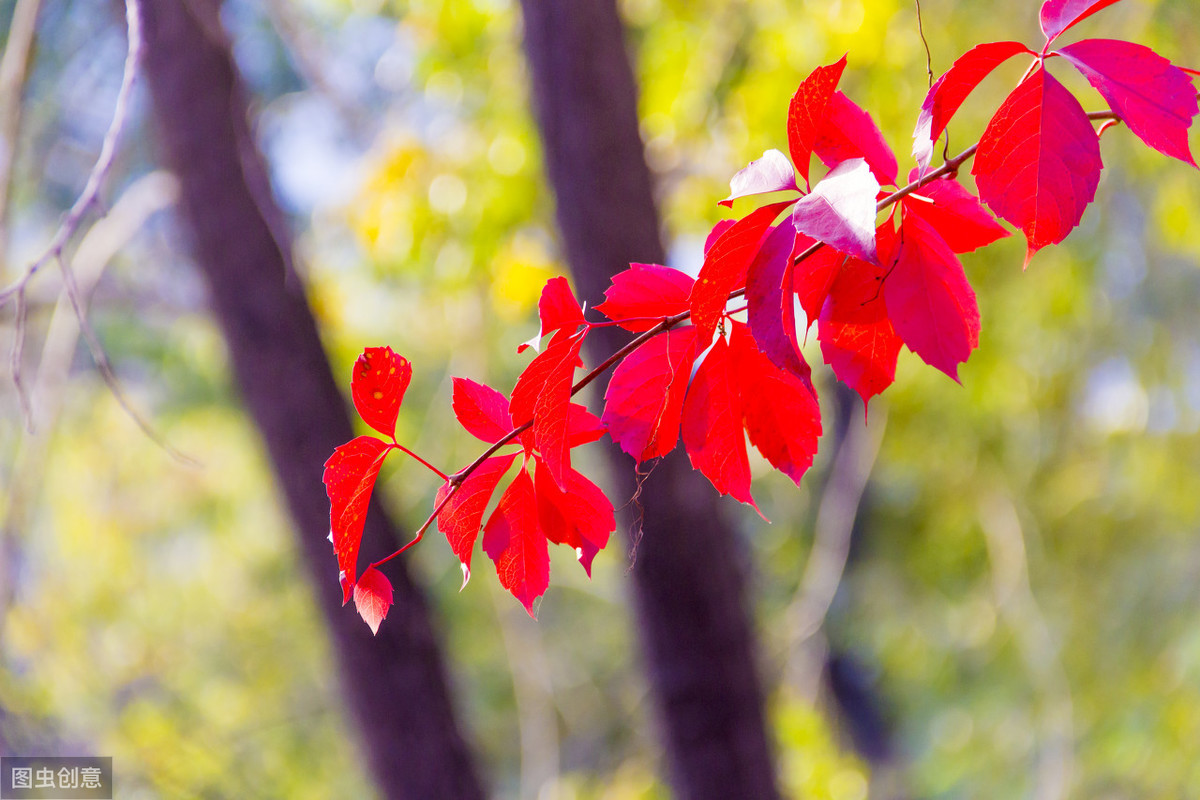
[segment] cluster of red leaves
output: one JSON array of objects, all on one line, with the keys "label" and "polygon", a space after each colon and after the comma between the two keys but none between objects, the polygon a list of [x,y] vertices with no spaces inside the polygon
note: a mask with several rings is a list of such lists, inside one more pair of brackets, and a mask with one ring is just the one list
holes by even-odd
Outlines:
[{"label": "cluster of red leaves", "polygon": [[[1009,235],[984,206],[1026,233],[1028,258],[1045,245],[1059,242],[1076,226],[1095,192],[1101,167],[1098,132],[1076,99],[1045,70],[1047,59],[1062,57],[1082,72],[1113,109],[1092,117],[1121,121],[1151,147],[1193,165],[1186,132],[1197,113],[1197,92],[1188,73],[1142,45],[1091,38],[1051,51],[1060,33],[1116,0],[1047,0],[1040,11],[1045,44],[1039,53],[1013,41],[981,44],[964,55],[930,88],[914,134],[915,168],[897,190],[898,162],[869,114],[838,90],[846,59],[818,68],[801,83],[790,103],[787,127],[789,156],[771,149],[734,176],[724,206],[751,195],[785,195],[711,231],[697,278],[658,264],[634,264],[614,277],[598,310],[610,322],[590,323],[564,278],[549,280],[539,301],[540,332],[517,352],[548,342],[519,377],[510,397],[466,378],[454,378],[453,410],[463,428],[491,447],[473,463],[449,477],[422,461],[443,479],[434,512],[409,547],[435,519],[462,565],[465,587],[478,534],[503,584],[530,612],[549,584],[549,542],[571,546],[586,571],[615,528],[613,506],[601,490],[572,466],[571,449],[607,434],[639,464],[669,454],[681,438],[692,464],[721,492],[753,506],[747,438],[772,466],[797,483],[813,461],[822,427],[816,393],[798,341],[796,305],[805,313],[804,331],[815,322],[824,362],[866,402],[891,384],[902,345],[953,379],[978,343],[980,321],[976,298],[957,256]],[[371,348],[355,364],[352,395],[363,420],[391,441],[363,435],[337,449],[326,465],[325,482],[331,502],[331,531],[344,592],[375,631],[391,603],[391,587],[375,562],[356,578],[357,556],[370,495],[384,458],[395,448],[415,456],[395,440],[396,415],[412,372],[409,363],[386,348]],[[996,112],[978,144],[936,170],[928,170],[935,143],[970,92],[998,65],[1021,52],[1035,57],[1024,77]],[[630,344],[576,383],[584,338],[597,324],[615,324],[637,335]],[[600,419],[572,400],[573,394],[614,363]],[[954,179],[954,171],[973,154],[978,197]],[[829,170],[814,186],[809,168],[814,154]],[[504,479],[508,484],[485,523],[484,515]],[[740,297],[745,307],[728,309]]]}]

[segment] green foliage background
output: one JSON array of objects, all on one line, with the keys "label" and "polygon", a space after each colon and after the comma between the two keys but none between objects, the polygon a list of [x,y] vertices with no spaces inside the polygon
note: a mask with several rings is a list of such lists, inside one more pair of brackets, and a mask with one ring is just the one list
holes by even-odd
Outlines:
[{"label": "green foliage background", "polygon": [[[1100,198],[1065,245],[1039,253],[1025,275],[1019,236],[962,259],[980,298],[984,334],[958,385],[905,353],[894,386],[870,408],[887,429],[865,501],[852,561],[815,647],[853,654],[883,706],[898,752],[874,775],[855,752],[831,704],[791,679],[801,654],[790,628],[829,459],[825,449],[801,490],[756,463],[756,491],[773,526],[744,511],[738,517],[747,547],[783,780],[792,796],[854,800],[897,788],[922,798],[1172,798],[1200,796],[1200,326],[1194,312],[1200,293],[1199,181],[1194,170],[1148,151],[1121,127],[1104,135]],[[337,697],[328,651],[260,445],[229,384],[224,353],[174,221],[159,214],[125,245],[98,286],[92,317],[132,399],[198,468],[173,462],[123,415],[81,351],[74,357],[56,425],[25,434],[11,390],[0,396],[0,514],[25,523],[6,532],[0,662],[0,726],[15,751],[60,746],[114,757],[122,797],[360,797],[370,791]],[[284,195],[315,308],[340,375],[364,346],[388,343],[415,365],[398,437],[449,471],[477,455],[477,444],[452,424],[449,375],[464,375],[509,389],[524,362],[514,348],[537,329],[532,312],[542,281],[563,271],[529,103],[517,10],[511,0],[320,0],[270,5],[304,35],[281,38],[258,4],[229,0],[226,16]],[[837,0],[821,3],[626,0],[622,5],[642,87],[641,122],[674,263],[694,268],[731,174],[768,147],[785,147],[784,117],[791,91],[813,67],[850,53],[843,89],[874,114],[904,163],[927,75],[914,6],[894,0]],[[409,560],[432,594],[467,724],[499,798],[665,798],[654,729],[632,633],[623,540],[600,556],[590,583],[566,552],[556,554],[538,625],[498,588],[485,561],[465,590],[449,547],[432,537]],[[86,3],[46,0],[18,155],[6,282],[42,247],[91,166],[118,79],[123,40],[115,18]],[[998,14],[995,3],[925,1],[923,11],[935,75],[975,42],[1011,38],[1037,42],[1036,3]],[[1078,27],[1078,36],[1129,37],[1184,63],[1200,54],[1200,30],[1191,0],[1117,4]],[[435,487],[424,470],[400,462],[384,469],[383,496],[411,528],[425,518]],[[972,143],[1020,67],[988,79],[951,126],[952,147]],[[154,165],[144,98],[113,180],[113,198]],[[47,277],[34,300],[27,368],[33,371],[58,287]],[[339,155],[284,146],[314,114],[332,125]],[[286,187],[307,169],[340,188],[319,204]],[[818,366],[819,387],[830,397],[833,377]],[[1088,109],[1101,99],[1075,80]],[[0,3],[6,31],[13,3]],[[0,331],[7,353],[11,317]]]}]

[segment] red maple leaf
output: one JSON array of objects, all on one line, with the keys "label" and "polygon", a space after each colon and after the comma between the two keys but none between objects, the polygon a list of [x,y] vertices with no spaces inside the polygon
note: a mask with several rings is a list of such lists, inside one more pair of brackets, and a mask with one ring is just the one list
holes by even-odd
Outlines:
[{"label": "red maple leaf", "polygon": [[412,374],[411,364],[404,358],[395,354],[390,347],[366,348],[354,365],[351,386],[353,402],[362,419],[375,430],[394,438],[397,415]]},{"label": "red maple leaf", "polygon": [[[901,200],[905,215],[919,217],[933,227],[950,248],[957,253],[970,252],[1011,234],[1000,225],[982,203],[955,179],[950,177],[944,177],[925,184],[919,189],[917,194],[907,196]],[[910,182],[918,177],[918,170],[912,170],[909,176]]]},{"label": "red maple leaf", "polygon": [[566,474],[566,488],[562,490],[540,465],[535,468],[534,481],[540,527],[549,541],[570,547],[576,552],[576,556],[590,578],[592,562],[596,554],[606,546],[610,535],[615,529],[615,518],[612,504],[601,489],[580,473],[571,468]]},{"label": "red maple leaf", "polygon": [[682,438],[692,466],[703,474],[721,494],[727,494],[758,509],[750,493],[751,479],[743,429],[740,392],[731,375],[728,346],[723,337],[718,337],[698,368],[688,389],[682,415]]},{"label": "red maple leaf", "polygon": [[918,217],[905,215],[902,221],[898,253],[893,256],[894,264],[884,282],[883,297],[893,328],[907,346],[927,363],[958,381],[958,365],[966,360],[978,344],[980,321],[975,295],[956,256],[931,226]]},{"label": "red maple leaf", "polygon": [[980,141],[973,169],[981,199],[999,216],[1022,229],[1028,241],[1026,267],[1033,254],[1046,245],[1058,243],[1078,224],[1087,205],[1093,200],[1102,166],[1097,135],[1080,103],[1041,66],[1010,94],[988,125]]},{"label": "red maple leaf", "polygon": [[[849,257],[841,266],[835,278],[819,318],[818,332],[823,358],[832,368],[837,377],[859,393],[865,404],[893,382],[898,355],[902,342],[889,320],[881,286],[885,271],[882,267]],[[893,234],[890,221],[876,231],[881,251],[889,264],[894,252]]]},{"label": "red maple leaf", "polygon": [[618,273],[612,279],[611,285],[605,292],[606,301],[596,306],[595,310],[604,314],[623,328],[633,332],[643,332],[655,326],[665,317],[673,316],[689,309],[688,299],[695,280],[681,271],[661,265],[632,263],[628,269]]},{"label": "red maple leaf", "polygon": [[502,393],[489,386],[465,378],[453,377],[453,385],[452,406],[459,423],[470,433],[484,442],[493,443],[497,442],[512,430],[512,422],[509,410],[509,401]]},{"label": "red maple leaf", "polygon": [[733,224],[724,231],[707,252],[698,277],[692,288],[689,300],[692,317],[700,342],[706,344],[710,341],[718,322],[725,310],[730,292],[744,284],[748,270],[773,222],[792,201],[783,201],[758,208]]},{"label": "red maple leaf", "polygon": [[360,615],[369,626],[373,634],[377,634],[380,625],[393,602],[393,589],[389,580],[375,567],[371,566],[366,569],[354,586],[353,595],[356,608]]},{"label": "red maple leaf", "polygon": [[949,70],[938,79],[930,89],[922,105],[915,131],[912,154],[922,168],[927,167],[932,157],[933,146],[957,110],[975,87],[1001,63],[1022,52],[1036,55],[1023,44],[1011,40],[977,45],[955,61]]},{"label": "red maple leaf", "polygon": [[344,604],[349,601],[356,579],[356,564],[371,494],[384,459],[394,446],[371,436],[360,436],[338,447],[324,465],[323,479],[331,505],[330,518],[330,533],[339,565]]},{"label": "red maple leaf", "polygon": [[510,404],[510,415],[515,426],[532,421],[532,445],[537,448],[547,467],[561,486],[566,469],[570,467],[570,434],[568,419],[573,376],[585,335],[581,334],[570,338],[557,339],[528,365],[517,381]]},{"label": "red maple leaf", "polygon": [[602,420],[613,440],[638,462],[667,455],[678,442],[680,420],[686,387],[696,355],[696,329],[690,325],[657,334],[623,359],[614,371],[606,391]]},{"label": "red maple leaf", "polygon": [[775,227],[767,236],[748,272],[746,287],[747,319],[755,341],[764,354],[779,368],[787,370],[811,385],[811,370],[801,354],[797,340],[794,301],[791,280],[791,263],[799,242],[812,243],[808,237],[799,237],[792,226],[786,222]]},{"label": "red maple leaf", "polygon": [[1063,32],[1080,21],[1102,9],[1113,4],[1119,0],[1046,0],[1041,7],[1039,16],[1040,26],[1047,40],[1047,45]]},{"label": "red maple leaf", "polygon": [[531,347],[538,351],[541,340],[547,336],[561,331],[563,336],[573,335],[579,326],[586,324],[582,309],[572,291],[566,278],[560,276],[548,280],[544,286],[539,301],[539,312],[540,328],[536,336],[518,346],[517,350],[518,354]]},{"label": "red maple leaf", "polygon": [[771,149],[764,152],[761,158],[751,162],[731,178],[730,183],[731,194],[718,203],[731,208],[734,200],[746,196],[783,191],[799,191],[796,183],[794,170],[791,163],[783,153],[776,149]]},{"label": "red maple leaf", "polygon": [[812,387],[788,371],[779,369],[760,352],[743,324],[735,322],[732,326],[730,341],[731,370],[740,394],[742,421],[751,442],[771,464],[798,484],[814,458],[822,430],[820,410]]},{"label": "red maple leaf", "polygon": [[488,520],[484,529],[483,548],[495,564],[500,583],[520,601],[530,615],[534,617],[533,604],[545,591],[549,583],[549,556],[547,539],[539,527],[537,502],[533,483],[526,469],[521,469],[501,497],[499,504]]},{"label": "red maple leaf", "polygon": [[836,91],[831,97],[826,108],[826,116],[814,145],[814,151],[823,164],[831,168],[844,161],[861,157],[866,161],[880,184],[895,184],[898,171],[897,159],[870,114],[845,96],[841,91]]},{"label": "red maple leaf", "polygon": [[790,154],[797,173],[804,179],[807,188],[809,184],[809,167],[813,149],[824,123],[828,104],[835,91],[846,64],[846,55],[832,65],[818,67],[801,83],[791,101],[789,108],[787,127]]},{"label": "red maple leaf", "polygon": [[873,262],[877,260],[875,236],[876,200],[880,186],[864,159],[856,158],[841,163],[826,175],[809,194],[797,201],[792,213],[792,221],[797,231],[862,260]]},{"label": "red maple leaf", "polygon": [[459,558],[463,574],[463,588],[470,579],[472,554],[481,525],[484,512],[500,480],[511,466],[516,453],[488,458],[465,479],[449,500],[442,504],[452,489],[448,483],[439,488],[434,504],[441,507],[437,520],[438,527],[446,537],[455,555]]},{"label": "red maple leaf", "polygon": [[1114,113],[1148,146],[1197,167],[1189,148],[1187,131],[1198,112],[1196,90],[1187,74],[1148,47],[1120,40],[1088,39],[1064,47],[1056,52],[1075,66],[1106,100]]}]

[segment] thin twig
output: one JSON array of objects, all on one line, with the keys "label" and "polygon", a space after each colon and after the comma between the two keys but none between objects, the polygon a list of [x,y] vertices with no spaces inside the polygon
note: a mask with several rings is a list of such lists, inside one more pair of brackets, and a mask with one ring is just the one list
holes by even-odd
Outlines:
[{"label": "thin twig", "polygon": [[11,366],[11,378],[17,394],[26,429],[30,433],[34,432],[33,412],[29,397],[24,385],[22,374],[22,356],[23,352],[27,312],[27,301],[25,288],[21,287],[16,296],[16,309],[14,323],[14,339],[10,356]]},{"label": "thin twig", "polygon": [[60,258],[67,243],[76,232],[84,216],[98,200],[99,192],[113,164],[117,145],[127,120],[129,103],[138,70],[143,41],[140,0],[126,0],[126,14],[128,45],[122,79],[110,125],[102,141],[101,150],[82,192],[63,220],[47,248],[26,270],[25,274],[13,284],[0,291],[0,307],[27,284],[29,280],[49,262]]},{"label": "thin twig", "polygon": [[919,35],[925,50],[928,81],[928,87],[931,89],[934,81],[934,74],[932,68],[931,51],[923,29],[922,8],[921,10],[920,0],[915,0],[918,29]]},{"label": "thin twig", "polygon": [[0,142],[4,142],[0,154],[0,268],[4,263],[7,250],[8,228],[7,222],[12,180],[12,169],[16,156],[22,117],[22,97],[36,31],[36,23],[41,0],[18,0],[14,9],[3,54],[0,58]]}]

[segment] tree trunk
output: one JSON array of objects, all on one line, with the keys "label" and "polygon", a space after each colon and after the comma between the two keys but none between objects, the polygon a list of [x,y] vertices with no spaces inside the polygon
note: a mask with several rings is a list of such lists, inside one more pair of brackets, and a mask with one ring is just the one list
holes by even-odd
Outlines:
[{"label": "tree trunk", "polygon": [[[745,596],[746,557],[724,515],[716,493],[678,451],[656,466],[640,491],[642,537],[637,543],[633,577],[642,640],[674,785],[680,798],[778,798],[755,650],[756,643]],[[649,171],[645,162],[636,109],[636,89],[614,0],[522,0],[526,48],[544,146],[546,167],[556,195],[558,219],[567,257],[582,297],[596,303],[612,275],[634,261],[663,263],[664,258]],[[609,448],[613,472],[625,496],[635,492],[633,462],[614,446]],[[616,328],[598,329],[589,339],[595,358],[610,354],[625,339]]]},{"label": "tree trunk", "polygon": [[[322,465],[335,447],[353,436],[346,405],[331,372],[300,282],[291,266],[283,216],[272,197],[265,166],[249,128],[246,103],[213,0],[144,0],[145,68],[166,158],[180,179],[182,216],[191,233],[197,264],[205,276],[242,396],[260,431],[295,524],[300,553],[311,575],[317,601],[331,633],[343,690],[376,783],[384,796],[400,798],[481,798],[484,794],[452,709],[444,667],[425,601],[400,560],[388,570],[395,590],[395,604],[376,638],[351,609],[343,608],[333,549],[327,540],[330,508],[321,485]],[[397,535],[377,507],[368,514],[362,555],[370,561],[393,548]]]}]

